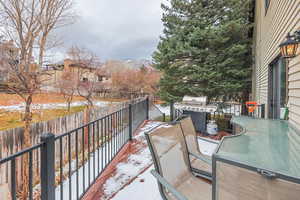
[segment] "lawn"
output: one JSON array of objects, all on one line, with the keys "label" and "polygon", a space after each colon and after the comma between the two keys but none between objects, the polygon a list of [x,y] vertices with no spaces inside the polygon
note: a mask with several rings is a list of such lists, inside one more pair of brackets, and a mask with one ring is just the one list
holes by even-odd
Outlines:
[{"label": "lawn", "polygon": [[[85,106],[79,106],[77,107],[72,107],[70,113],[65,109],[61,109],[41,110],[34,110],[33,117],[33,122],[46,121],[57,118],[67,115],[76,113],[84,110]],[[10,111],[0,110],[0,131],[9,129],[23,126],[22,116],[22,112],[12,112]]]},{"label": "lawn", "polygon": [[[67,115],[82,111],[84,110],[85,106],[77,106],[71,108],[70,114],[65,108],[40,110],[33,110],[33,122],[46,121]],[[22,112],[15,111],[1,110],[0,108],[0,131],[9,129],[23,126],[24,122],[22,121],[23,115],[22,117]],[[60,103],[65,103],[65,100],[61,94],[55,93],[44,93],[40,94],[34,95],[32,104],[39,104]],[[0,106],[10,106],[19,104],[24,102],[18,95],[14,94],[10,94],[0,93]],[[97,101],[120,102],[126,99],[115,99],[99,98],[97,97],[93,100]],[[78,96],[74,96],[73,102],[85,101],[83,97]]]},{"label": "lawn", "polygon": [[[63,103],[66,101],[65,100],[61,94],[55,93],[41,93],[43,94],[38,94],[34,95],[33,100],[33,104],[37,104],[56,103]],[[10,94],[0,93],[0,106],[7,106],[19,104],[24,102],[18,95],[14,94]],[[102,98],[96,97],[94,100],[102,101],[119,102],[126,100],[127,99],[120,99]],[[84,101],[84,98],[83,98],[79,96],[74,96],[73,102],[80,101]]]}]

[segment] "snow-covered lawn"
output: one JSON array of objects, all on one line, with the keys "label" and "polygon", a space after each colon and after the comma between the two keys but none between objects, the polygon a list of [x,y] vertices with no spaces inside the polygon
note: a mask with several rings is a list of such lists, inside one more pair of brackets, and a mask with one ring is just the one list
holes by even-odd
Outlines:
[{"label": "snow-covered lawn", "polygon": [[[32,104],[32,109],[37,110],[43,109],[41,110],[48,109],[53,109],[66,108],[68,104],[64,103],[48,103],[46,104]],[[25,103],[21,103],[19,104],[7,106],[0,106],[0,110],[17,111],[23,111],[25,107]],[[100,107],[104,107],[113,103],[115,102],[97,101],[96,101],[95,100],[94,105]],[[83,101],[79,101],[71,103],[71,107],[74,107],[87,105],[87,102]]]}]

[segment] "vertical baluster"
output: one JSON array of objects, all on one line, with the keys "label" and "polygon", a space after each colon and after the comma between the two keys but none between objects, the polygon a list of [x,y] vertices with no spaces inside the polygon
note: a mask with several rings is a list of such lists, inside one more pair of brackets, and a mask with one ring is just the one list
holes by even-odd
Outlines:
[{"label": "vertical baluster", "polygon": [[12,200],[16,200],[16,167],[15,158],[11,160],[11,171],[10,169],[11,175],[11,186]]},{"label": "vertical baluster", "polygon": [[112,146],[111,141],[111,115],[109,115],[108,122],[108,135],[109,141],[108,139],[109,143],[109,152],[108,156],[109,158],[108,160],[110,163],[111,159],[111,144]]},{"label": "vertical baluster", "polygon": [[118,111],[117,114],[117,142],[118,146],[117,147],[119,153],[120,147],[119,149],[120,141],[120,137],[119,139],[120,133],[120,128],[119,123],[120,119],[119,121],[120,111]]},{"label": "vertical baluster", "polygon": [[75,147],[76,163],[76,197],[78,200],[79,196],[79,176],[78,172],[79,174],[78,168],[79,170],[78,155],[78,142],[79,144],[78,137],[78,130],[76,130],[75,137],[75,141],[76,145]]},{"label": "vertical baluster", "polygon": [[96,175],[95,169],[96,169],[95,163],[95,159],[96,155],[94,154],[96,154],[95,145],[95,122],[93,122],[92,126],[93,124],[93,155],[92,153],[93,157],[93,177],[95,181]]},{"label": "vertical baluster", "polygon": [[105,144],[105,168],[107,164],[107,159],[108,155],[107,157],[108,151],[108,142],[106,141],[108,141],[107,137],[108,133],[107,135],[108,131],[107,130],[108,125],[107,127],[107,120],[108,122],[107,117],[105,117],[105,122],[104,120],[105,128],[104,134],[105,136],[105,140],[104,138]]},{"label": "vertical baluster", "polygon": [[97,166],[97,170],[99,176],[100,170],[100,135],[99,122],[100,122],[98,119],[97,124],[97,164],[98,162]]},{"label": "vertical baluster", "polygon": [[113,147],[113,158],[115,156],[116,152],[116,146],[115,133],[116,135],[115,130],[115,112],[112,116],[112,133]]},{"label": "vertical baluster", "polygon": [[83,182],[82,180],[83,186],[83,191],[85,191],[85,140],[84,127],[80,130],[82,130],[82,160],[83,158],[82,162],[83,174],[82,178],[83,176]]},{"label": "vertical baluster", "polygon": [[110,117],[110,136],[111,140],[110,138],[111,144],[111,150],[110,161],[111,161],[113,157],[113,153],[115,153],[113,151],[114,147],[113,132],[113,114],[111,114]]},{"label": "vertical baluster", "polygon": [[60,190],[61,188],[60,193],[60,199],[63,200],[63,151],[62,138],[59,138],[60,154]]},{"label": "vertical baluster", "polygon": [[91,176],[90,170],[90,166],[91,168],[90,163],[90,156],[91,158],[90,149],[90,125],[87,125],[88,134],[87,138],[88,136],[87,141],[88,139],[88,185],[89,187],[91,182],[90,181],[90,174]]},{"label": "vertical baluster", "polygon": [[104,125],[103,120],[104,120],[102,117],[101,122],[101,172],[103,171],[104,159],[104,157],[103,152],[105,147],[104,146],[105,142],[104,144],[104,135],[103,133],[104,129]]},{"label": "vertical baluster", "polygon": [[71,134],[72,133],[68,134],[68,156],[69,160],[68,158],[69,162],[68,164],[69,166],[69,174],[68,172],[69,180],[69,200],[73,199],[72,198],[72,179],[71,175],[72,171],[71,164],[72,159],[71,150]]},{"label": "vertical baluster", "polygon": [[32,182],[33,176],[33,161],[32,163],[33,158],[32,160],[33,154],[31,150],[29,153],[29,199],[32,200],[33,198],[33,180]]},{"label": "vertical baluster", "polygon": [[116,152],[118,152],[119,147],[118,149],[119,145],[118,147],[119,143],[119,139],[118,135],[119,137],[118,132],[119,134],[118,128],[119,128],[118,124],[119,120],[118,122],[118,115],[119,117],[118,113],[119,113],[117,110],[116,114],[116,118],[115,122],[116,126],[115,125],[116,135]]}]

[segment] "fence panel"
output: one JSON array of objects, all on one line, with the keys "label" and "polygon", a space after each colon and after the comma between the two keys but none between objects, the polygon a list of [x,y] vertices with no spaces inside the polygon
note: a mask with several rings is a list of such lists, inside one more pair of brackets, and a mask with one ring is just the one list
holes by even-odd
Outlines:
[{"label": "fence panel", "polygon": [[132,105],[132,124],[133,132],[137,130],[140,125],[148,118],[149,106],[148,99],[144,100],[143,100]]}]

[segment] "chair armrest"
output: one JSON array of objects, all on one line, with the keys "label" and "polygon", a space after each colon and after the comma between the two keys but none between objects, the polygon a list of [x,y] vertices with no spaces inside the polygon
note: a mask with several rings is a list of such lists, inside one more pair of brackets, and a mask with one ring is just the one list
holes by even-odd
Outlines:
[{"label": "chair armrest", "polygon": [[171,185],[159,174],[154,170],[151,170],[151,174],[157,179],[160,184],[161,184],[177,198],[175,199],[182,200],[189,200],[179,192]]},{"label": "chair armrest", "polygon": [[189,152],[189,154],[197,159],[202,161],[210,165],[212,165],[212,160],[206,158],[200,155],[197,155],[193,153]]}]

